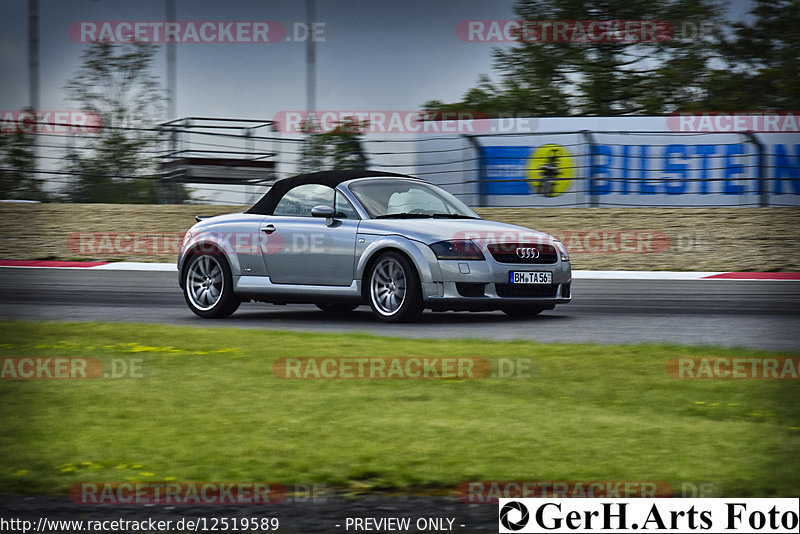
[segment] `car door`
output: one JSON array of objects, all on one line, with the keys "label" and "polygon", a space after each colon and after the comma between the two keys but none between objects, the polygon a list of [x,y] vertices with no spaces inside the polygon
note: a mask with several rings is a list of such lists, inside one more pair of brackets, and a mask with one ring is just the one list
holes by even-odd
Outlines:
[{"label": "car door", "polygon": [[[305,184],[296,187],[285,194],[276,207],[273,214],[265,218],[261,224],[261,229],[273,243],[279,242],[282,246],[269,248],[263,251],[271,282],[278,284],[290,284],[340,286],[349,286],[353,281],[355,248],[359,221],[355,212],[341,193],[337,193],[330,187],[318,184]],[[311,216],[311,209],[320,205],[334,207],[334,200],[337,201],[337,216],[334,220]]]}]

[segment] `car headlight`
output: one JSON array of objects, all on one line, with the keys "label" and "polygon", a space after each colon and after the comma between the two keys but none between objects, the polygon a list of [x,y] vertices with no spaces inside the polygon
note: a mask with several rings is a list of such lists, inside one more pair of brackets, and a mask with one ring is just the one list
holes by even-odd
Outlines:
[{"label": "car headlight", "polygon": [[477,244],[470,240],[454,240],[450,241],[442,241],[429,245],[438,259],[443,260],[472,260],[483,261],[486,259]]},{"label": "car headlight", "polygon": [[569,255],[567,250],[563,243],[557,240],[556,239],[553,243],[559,252],[561,259],[561,261],[568,262],[570,261]]}]

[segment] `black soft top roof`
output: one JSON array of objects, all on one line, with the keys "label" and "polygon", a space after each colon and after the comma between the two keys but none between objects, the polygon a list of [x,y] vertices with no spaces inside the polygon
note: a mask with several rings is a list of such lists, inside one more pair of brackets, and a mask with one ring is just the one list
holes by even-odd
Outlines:
[{"label": "black soft top roof", "polygon": [[357,178],[368,177],[390,177],[413,178],[407,175],[389,172],[366,170],[332,170],[298,175],[276,181],[266,194],[246,212],[252,214],[271,215],[281,198],[291,189],[299,185],[310,184],[317,184],[324,185],[334,188],[342,182]]}]

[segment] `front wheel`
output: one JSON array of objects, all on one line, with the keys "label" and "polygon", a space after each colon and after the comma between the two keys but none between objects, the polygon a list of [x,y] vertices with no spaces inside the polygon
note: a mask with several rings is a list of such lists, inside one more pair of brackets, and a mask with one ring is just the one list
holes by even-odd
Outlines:
[{"label": "front wheel", "polygon": [[386,252],[379,257],[372,268],[368,277],[368,289],[370,306],[377,317],[384,322],[401,322],[413,320],[419,316],[423,308],[423,303],[419,276],[415,268],[407,258],[398,252]]},{"label": "front wheel", "polygon": [[204,318],[222,318],[230,316],[237,310],[241,302],[233,293],[231,272],[227,262],[219,253],[202,253],[192,257],[186,270],[184,282],[184,291],[185,299],[190,309],[197,315]]}]

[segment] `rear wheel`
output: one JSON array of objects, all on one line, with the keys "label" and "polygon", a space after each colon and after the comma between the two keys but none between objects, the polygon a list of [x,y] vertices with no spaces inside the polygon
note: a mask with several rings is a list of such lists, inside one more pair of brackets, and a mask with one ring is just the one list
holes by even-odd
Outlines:
[{"label": "rear wheel", "polygon": [[380,256],[374,264],[368,277],[368,290],[370,306],[377,317],[384,322],[401,322],[413,320],[419,316],[423,309],[423,302],[421,292],[421,286],[418,273],[409,260],[401,254],[396,252],[386,252]]},{"label": "rear wheel", "polygon": [[184,282],[184,291],[185,299],[190,309],[197,315],[204,318],[219,318],[228,317],[237,310],[241,302],[233,293],[231,272],[227,262],[220,253],[202,253],[192,257],[186,270]]}]

